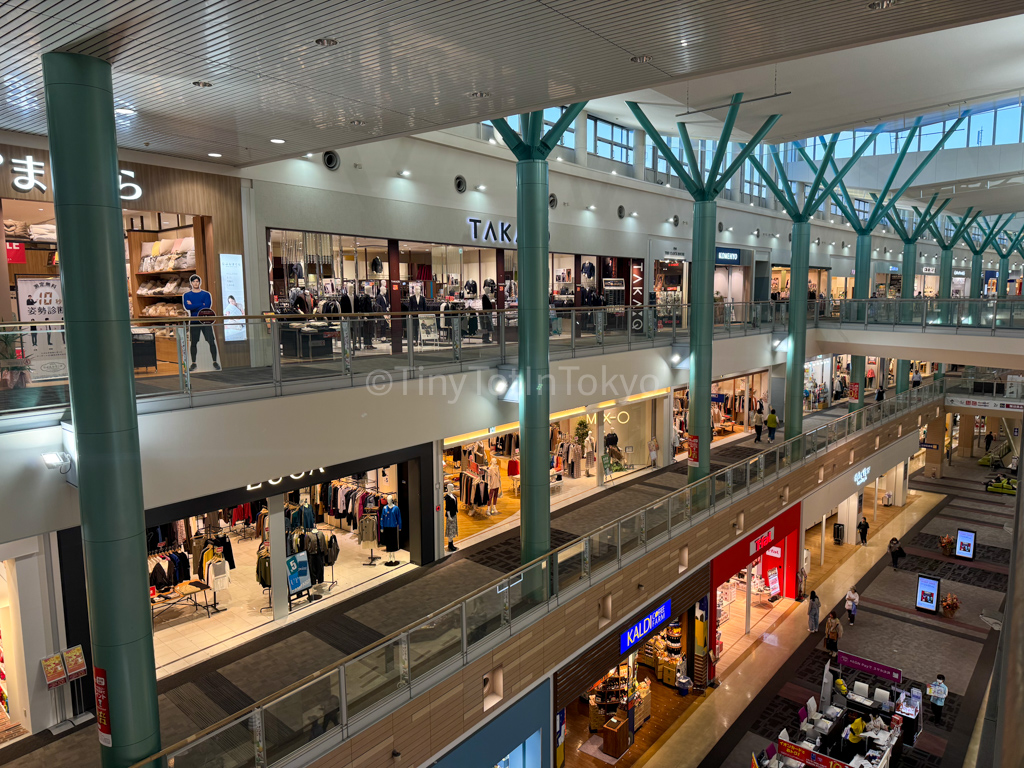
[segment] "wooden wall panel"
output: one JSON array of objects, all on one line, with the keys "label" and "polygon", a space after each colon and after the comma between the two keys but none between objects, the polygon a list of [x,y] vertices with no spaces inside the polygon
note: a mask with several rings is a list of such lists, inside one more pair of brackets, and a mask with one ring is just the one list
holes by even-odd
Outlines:
[{"label": "wooden wall panel", "polygon": [[[566,661],[577,656],[598,636],[598,603],[603,594],[613,593],[612,631],[590,649],[614,648],[617,659],[620,626],[640,615],[678,580],[677,550],[688,545],[692,574],[672,590],[674,608],[690,605],[710,589],[710,564],[705,561],[737,540],[732,523],[739,511],[745,513],[745,530],[752,530],[775,516],[818,487],[818,467],[825,467],[824,483],[850,468],[850,449],[854,450],[854,464],[875,453],[874,438],[879,437],[879,450],[896,441],[899,425],[905,434],[917,427],[918,413],[927,418],[935,411],[928,405],[878,429],[866,432],[807,466],[799,468],[675,538],[554,610],[474,663],[455,672],[407,705],[356,735],[313,765],[317,768],[392,768],[391,749],[402,752],[402,766],[413,768],[454,745],[489,716],[483,710],[483,675],[499,663],[503,665],[505,700],[529,690],[543,676],[555,673],[556,707],[563,697],[575,698],[581,688],[592,683],[589,672],[570,683],[568,675],[574,664],[584,664],[589,657]],[[789,502],[782,501],[784,487],[789,486]]]}]

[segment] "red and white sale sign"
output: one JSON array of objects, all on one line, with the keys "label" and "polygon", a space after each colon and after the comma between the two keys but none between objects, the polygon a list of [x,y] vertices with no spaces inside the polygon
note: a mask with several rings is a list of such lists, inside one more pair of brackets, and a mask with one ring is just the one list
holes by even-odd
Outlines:
[{"label": "red and white sale sign", "polygon": [[695,464],[699,463],[699,441],[697,435],[690,435],[688,438],[688,454],[689,462]]},{"label": "red and white sale sign", "polygon": [[105,670],[94,666],[94,682],[97,724],[99,735],[99,741],[103,746],[112,747],[111,728],[106,676]]},{"label": "red and white sale sign", "polygon": [[852,382],[849,387],[850,393],[849,400],[859,400],[859,394],[860,384],[857,382]]}]

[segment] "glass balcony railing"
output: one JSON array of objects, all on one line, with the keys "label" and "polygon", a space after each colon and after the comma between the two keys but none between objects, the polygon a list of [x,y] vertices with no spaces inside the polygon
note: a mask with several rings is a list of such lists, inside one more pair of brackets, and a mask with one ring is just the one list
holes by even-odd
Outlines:
[{"label": "glass balcony railing", "polygon": [[1019,298],[997,299],[948,299],[916,298],[912,299],[879,299],[828,301],[814,302],[814,312],[809,314],[817,327],[828,327],[833,325],[856,326],[872,329],[882,327],[906,329],[913,326],[924,332],[982,333],[992,335],[1002,332],[1024,331],[1024,302]]},{"label": "glass balcony railing", "polygon": [[[132,320],[132,343],[136,393],[143,411],[147,400],[162,399],[163,408],[217,402],[233,396],[237,399],[275,396],[314,389],[366,385],[382,390],[398,381],[517,362],[519,340],[518,309],[348,315],[273,315],[257,317],[206,317],[203,323],[183,318]],[[553,309],[548,312],[550,356],[552,360],[665,345],[688,341],[689,307],[617,306]],[[47,409],[63,409],[69,406],[64,327],[60,324],[13,323],[0,325],[0,415],[20,414]],[[785,328],[785,308],[767,303],[715,304],[715,337],[768,333]]]},{"label": "glass balcony railing", "polygon": [[361,650],[137,764],[136,768],[160,762],[172,768],[190,768],[209,765],[262,766],[292,759],[316,742],[334,737],[348,738],[554,609],[620,569],[745,497],[847,442],[852,436],[943,398],[948,380],[941,380],[858,410],[724,469],[597,528]]}]

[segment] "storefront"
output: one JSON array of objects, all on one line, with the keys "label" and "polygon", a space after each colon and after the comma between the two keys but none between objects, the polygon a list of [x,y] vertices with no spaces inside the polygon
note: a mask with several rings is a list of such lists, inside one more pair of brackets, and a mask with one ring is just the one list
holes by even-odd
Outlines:
[{"label": "storefront", "polygon": [[[771,275],[771,291],[772,301],[789,300],[791,290],[790,277],[791,271],[788,265],[773,264]],[[830,289],[830,268],[809,268],[808,274],[807,295],[808,299],[815,299],[823,293],[827,294]]]},{"label": "storefront", "polygon": [[[743,375],[712,381],[711,400],[712,443],[732,437],[738,434],[753,431],[752,414],[761,409],[766,417],[770,412],[770,376],[767,369]],[[677,459],[686,454],[689,412],[689,386],[674,389],[672,402],[675,455]]]},{"label": "storefront", "polygon": [[797,576],[800,568],[799,529],[801,521],[801,504],[797,503],[711,560],[711,601],[709,622],[712,629],[712,660],[716,669],[712,676],[720,673],[737,660],[740,655],[763,630],[784,612],[798,596]]},{"label": "storefront", "polygon": [[[551,414],[549,452],[551,505],[562,505],[578,499],[601,486],[658,465],[660,458],[662,416],[667,390],[663,390]],[[519,423],[515,422],[473,433],[446,438],[443,443],[443,471],[445,493],[450,484],[457,499],[458,525],[454,542],[458,544],[516,516],[520,510],[520,478]]]},{"label": "storefront", "polygon": [[689,303],[689,274],[690,266],[682,252],[673,247],[660,251],[656,256],[653,269],[653,289],[658,318],[663,322],[681,317],[682,306]]},{"label": "storefront", "polygon": [[[290,612],[309,609],[405,573],[436,560],[433,490],[433,445],[426,444],[342,464],[321,467],[260,481],[247,486],[146,511],[150,578],[149,584],[158,675],[161,668],[198,652],[216,652],[260,633],[270,622],[286,620]],[[84,599],[80,527],[58,532],[66,602]],[[68,637],[89,649],[87,614],[68,615]],[[302,580],[274,583],[273,573],[290,574],[302,571]]]},{"label": "storefront", "polygon": [[803,409],[805,413],[824,409],[831,405],[834,380],[832,373],[834,367],[831,355],[819,355],[806,361],[804,367],[803,400]]},{"label": "storefront", "polygon": [[841,256],[832,256],[829,283],[830,296],[833,301],[854,298],[855,270],[855,263],[853,258]]},{"label": "storefront", "polygon": [[[731,247],[715,247],[715,266],[714,281],[715,301],[721,303],[745,303],[751,301],[753,258],[753,251]],[[721,322],[717,315],[716,310],[716,322]]]},{"label": "storefront", "polygon": [[872,293],[876,296],[882,298],[899,298],[901,293],[903,277],[900,265],[883,262],[876,262],[872,265],[874,269],[874,279],[872,285]]},{"label": "storefront", "polygon": [[[699,603],[708,596],[710,568],[705,565],[621,624],[554,674],[555,730],[556,736],[555,767],[577,768],[592,764],[593,758],[606,763],[637,757],[651,747],[699,696],[705,688],[702,635],[704,625]],[[559,749],[558,734],[563,734],[564,749]]]},{"label": "storefront", "polygon": [[[125,272],[133,318],[181,317],[186,313],[181,301],[193,274],[202,278],[202,288],[211,294],[213,311],[224,315],[228,304],[227,289],[242,312],[247,304],[243,273],[241,200],[237,178],[121,161],[120,184],[125,242]],[[12,309],[0,306],[0,320],[8,316],[24,321],[38,320],[44,305],[38,297],[39,281],[46,281],[47,298],[61,313],[47,312],[47,318],[62,319],[60,269],[49,154],[46,150],[0,145],[0,154],[9,160],[0,166],[0,176],[11,175],[0,185],[6,259],[0,272],[2,283],[11,289]],[[178,343],[171,329],[155,329],[150,336],[135,339],[136,366],[153,375],[178,374]],[[62,334],[48,333],[39,332],[24,338],[25,354],[32,362],[34,380],[66,376],[66,355]],[[216,342],[224,365],[248,365],[248,345],[242,340],[223,339],[223,328],[215,328]],[[202,366],[212,370],[211,352],[203,352]]]},{"label": "storefront", "polygon": [[915,276],[914,295],[916,297],[921,296],[927,298],[937,297],[939,292],[939,283],[938,266],[934,265],[924,265],[922,264],[918,266],[919,273]]},{"label": "storefront", "polygon": [[970,296],[969,290],[970,288],[969,270],[966,268],[952,268],[952,274],[950,298],[966,298]]}]

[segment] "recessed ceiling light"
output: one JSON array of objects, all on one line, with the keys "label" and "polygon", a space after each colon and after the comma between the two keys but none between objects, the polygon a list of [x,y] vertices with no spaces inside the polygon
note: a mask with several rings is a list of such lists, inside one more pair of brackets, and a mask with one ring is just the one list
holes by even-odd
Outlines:
[{"label": "recessed ceiling light", "polygon": [[316,39],[315,42],[318,46],[325,47],[329,47],[334,46],[338,44],[337,39],[325,37]]},{"label": "recessed ceiling light", "polygon": [[364,125],[364,121],[359,119],[352,119],[348,121],[348,125],[354,127],[358,127]]},{"label": "recessed ceiling light", "polygon": [[685,39],[681,39],[680,44],[684,47],[688,46],[687,45],[687,41]]},{"label": "recessed ceiling light", "polygon": [[404,177],[409,177],[412,173],[408,170],[400,170],[398,173],[399,176]]},{"label": "recessed ceiling light", "polygon": [[208,153],[208,156],[212,158],[218,158],[222,157],[222,153],[218,153],[210,152],[212,153]]},{"label": "recessed ceiling light", "polygon": [[630,60],[633,63],[649,63],[653,57],[645,54],[646,55],[639,55],[631,57]]},{"label": "recessed ceiling light", "polygon": [[192,81],[192,85],[202,88],[207,88],[212,87],[212,83],[202,80]]},{"label": "recessed ceiling light", "polygon": [[593,211],[596,210],[596,206],[594,205],[589,205],[588,207],[587,205],[587,210]]},{"label": "recessed ceiling light", "polygon": [[733,227],[731,225],[729,228],[728,226],[728,231],[733,231]]},{"label": "recessed ceiling light", "polygon": [[132,109],[128,107],[119,107],[114,110],[114,114],[121,116],[131,116],[136,114],[136,110]]},{"label": "recessed ceiling light", "polygon": [[492,137],[493,138],[488,139],[489,143],[493,145],[497,145],[497,141]]},{"label": "recessed ceiling light", "polygon": [[308,159],[313,157],[314,155],[314,153],[310,152],[307,153],[303,156]]},{"label": "recessed ceiling light", "polygon": [[481,99],[488,98],[492,95],[490,92],[482,91],[473,91],[466,94],[469,98]]},{"label": "recessed ceiling light", "polygon": [[617,173],[614,169],[612,172],[611,170],[611,175],[617,175]]},{"label": "recessed ceiling light", "polygon": [[475,188],[477,191],[481,191],[481,192],[486,190],[486,186],[481,184],[482,185],[476,185]]},{"label": "recessed ceiling light", "polygon": [[286,140],[273,138],[269,140],[271,141],[269,142],[276,144],[284,144]]},{"label": "recessed ceiling light", "polygon": [[638,212],[634,211],[630,213],[631,218],[632,217],[636,217],[638,216]]},{"label": "recessed ceiling light", "polygon": [[44,211],[44,208],[40,208],[37,210],[41,211]]}]

